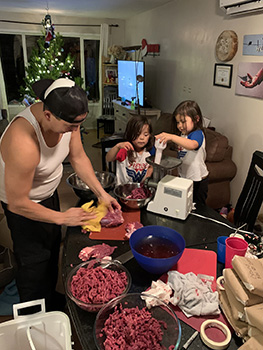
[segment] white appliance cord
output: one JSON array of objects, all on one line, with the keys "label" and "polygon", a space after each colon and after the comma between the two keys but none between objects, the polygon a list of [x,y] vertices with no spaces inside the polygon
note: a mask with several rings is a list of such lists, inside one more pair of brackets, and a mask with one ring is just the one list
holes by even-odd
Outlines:
[{"label": "white appliance cord", "polygon": [[221,222],[215,219],[211,218],[195,213],[190,212],[192,213],[189,214],[208,220],[214,222],[227,227],[234,230],[236,232],[246,233],[251,234],[255,234],[252,232],[239,229],[241,228],[245,225],[243,225],[239,228],[236,228],[229,225],[227,223]]}]

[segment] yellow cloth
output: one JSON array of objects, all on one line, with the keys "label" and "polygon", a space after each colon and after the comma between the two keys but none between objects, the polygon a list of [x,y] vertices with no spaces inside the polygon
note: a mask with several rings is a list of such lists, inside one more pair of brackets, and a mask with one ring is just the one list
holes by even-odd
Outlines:
[{"label": "yellow cloth", "polygon": [[96,232],[100,232],[101,231],[101,227],[100,222],[103,217],[107,214],[108,210],[107,206],[103,203],[98,204],[98,206],[97,207],[93,206],[92,205],[94,201],[93,200],[89,202],[84,204],[81,208],[85,211],[90,213],[94,213],[96,216],[96,218],[89,220],[86,224],[82,226],[82,229],[86,231]]}]

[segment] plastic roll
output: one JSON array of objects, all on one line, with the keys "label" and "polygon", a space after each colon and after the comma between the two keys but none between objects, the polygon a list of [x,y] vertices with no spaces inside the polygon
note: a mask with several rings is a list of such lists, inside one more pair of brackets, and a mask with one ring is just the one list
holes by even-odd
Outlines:
[{"label": "plastic roll", "polygon": [[155,156],[154,163],[159,164],[160,164],[162,156],[162,150],[158,149],[157,148]]},{"label": "plastic roll", "polygon": [[221,290],[225,290],[224,286],[225,280],[224,282],[224,278],[225,277],[221,276],[217,278],[216,283],[217,287],[217,291]]},{"label": "plastic roll", "polygon": [[154,162],[157,164],[160,164],[162,157],[162,153],[165,148],[166,148],[166,144],[163,143],[156,139],[155,141],[155,145],[156,151]]},{"label": "plastic roll", "polygon": [[[223,323],[217,320],[205,320],[201,325],[200,332],[200,336],[204,344],[208,346],[210,348],[216,350],[222,350],[227,348],[231,340],[231,333],[228,327]],[[219,329],[225,334],[226,338],[224,341],[220,342],[216,342],[207,337],[205,330],[210,327],[215,327]]]}]

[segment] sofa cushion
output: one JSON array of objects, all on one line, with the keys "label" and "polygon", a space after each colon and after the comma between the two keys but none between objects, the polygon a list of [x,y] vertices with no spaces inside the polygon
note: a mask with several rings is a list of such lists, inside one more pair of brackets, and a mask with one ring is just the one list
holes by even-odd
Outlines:
[{"label": "sofa cushion", "polygon": [[206,160],[208,162],[218,162],[222,161],[225,157],[225,154],[228,148],[228,138],[223,135],[213,130],[212,130],[205,128],[204,133],[205,131],[206,143],[206,151],[207,155]]},{"label": "sofa cushion", "polygon": [[162,113],[158,120],[154,123],[153,128],[153,134],[156,135],[162,132],[164,132],[171,133],[173,129],[173,125],[172,121],[173,117],[171,113]]},{"label": "sofa cushion", "polygon": [[232,160],[230,159],[225,159],[221,162],[206,162],[206,165],[209,172],[209,182],[220,182],[228,180],[233,179],[236,174],[236,166]]}]

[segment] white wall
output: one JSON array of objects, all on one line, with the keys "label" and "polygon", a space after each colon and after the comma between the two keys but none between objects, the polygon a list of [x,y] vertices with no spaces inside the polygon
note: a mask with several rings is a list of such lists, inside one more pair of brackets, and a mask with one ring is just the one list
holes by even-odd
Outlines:
[{"label": "white wall", "polygon": [[[263,13],[238,17],[225,17],[223,12],[219,7],[219,0],[175,0],[168,4],[132,18],[126,22],[126,45],[138,45],[144,37],[149,44],[160,44],[160,57],[145,57],[146,71],[146,93],[153,105],[165,112],[172,112],[178,103],[186,99],[192,99],[198,101],[204,116],[212,120],[211,125],[228,137],[230,143],[233,147],[233,159],[237,166],[238,172],[231,184],[232,198],[232,204],[235,205],[247,174],[253,152],[257,150],[262,150],[263,132],[263,100],[235,95],[235,88],[238,66],[239,62],[263,62],[263,57],[257,56],[243,56],[243,35],[248,34],[263,34]],[[218,62],[215,55],[215,45],[218,37],[223,30],[233,30],[237,33],[239,41],[238,51],[233,60],[227,63],[233,64],[232,89],[213,86],[214,64]]]}]

